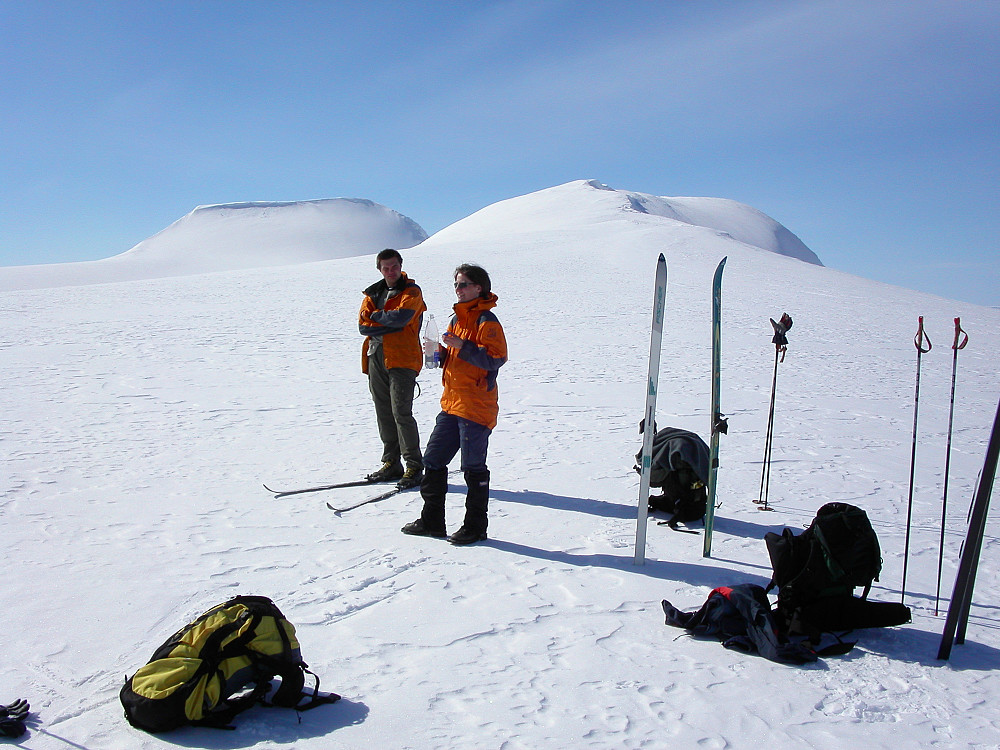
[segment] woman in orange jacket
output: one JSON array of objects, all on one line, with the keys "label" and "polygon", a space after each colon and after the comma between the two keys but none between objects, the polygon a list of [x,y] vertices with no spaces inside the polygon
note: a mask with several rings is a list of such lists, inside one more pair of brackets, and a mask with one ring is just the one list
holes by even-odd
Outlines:
[{"label": "woman in orange jacket", "polygon": [[424,452],[424,475],[420,489],[424,503],[420,518],[404,526],[402,531],[407,534],[438,537],[446,537],[445,512],[448,463],[461,451],[461,466],[467,486],[466,509],[463,525],[447,539],[457,545],[471,544],[486,538],[490,474],[486,462],[489,437],[497,422],[498,408],[497,371],[507,360],[507,346],[502,326],[492,310],[497,304],[488,273],[479,266],[464,263],[454,271],[455,290],[458,301],[454,306],[454,315],[442,340],[443,391],[440,412]]}]

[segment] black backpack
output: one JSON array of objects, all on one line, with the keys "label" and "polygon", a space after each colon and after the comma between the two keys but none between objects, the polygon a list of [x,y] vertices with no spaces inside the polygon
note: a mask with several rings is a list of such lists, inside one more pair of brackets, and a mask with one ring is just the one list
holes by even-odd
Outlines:
[{"label": "black backpack", "polygon": [[666,523],[673,527],[679,522],[697,521],[704,518],[707,506],[707,488],[688,465],[681,465],[679,469],[668,472],[661,482],[662,493],[657,496],[651,495],[648,500],[650,510],[660,511],[671,515]]},{"label": "black backpack", "polygon": [[[649,496],[649,510],[665,512],[671,516],[667,523],[675,529],[677,522],[700,521],[705,515],[707,504],[707,488],[709,461],[709,448],[698,434],[682,429],[669,427],[656,430],[651,447],[650,487],[662,489],[660,496]],[[636,455],[635,471],[641,472],[642,451]],[[643,428],[640,424],[640,434]]]},{"label": "black backpack", "polygon": [[799,603],[830,596],[852,595],[855,587],[865,587],[861,598],[866,598],[873,581],[878,580],[882,562],[878,539],[864,510],[847,504],[834,502],[821,506],[811,524],[799,536],[786,527],[780,535],[772,532],[764,535],[773,570],[772,584],[779,588],[779,600]]},{"label": "black backpack", "polygon": [[[776,609],[781,625],[790,632],[813,633],[902,624],[910,619],[909,609],[900,604],[888,604],[866,601],[872,584],[879,579],[882,561],[878,538],[864,510],[845,503],[834,502],[823,505],[808,528],[798,535],[786,527],[781,534],[770,532],[764,537],[774,574],[767,589],[778,587],[778,599]],[[854,589],[864,588],[860,598],[854,597]]]},{"label": "black backpack", "polygon": [[[126,719],[136,728],[153,733],[168,731],[184,725],[191,725],[227,728],[235,715],[257,703],[281,706],[304,710],[340,699],[336,694],[320,695],[318,677],[310,697],[303,690],[307,665],[303,662],[293,626],[269,598],[261,596],[239,596],[212,608],[167,639],[154,653],[150,661],[127,680],[120,693]],[[268,702],[266,698],[273,677],[281,677],[280,686]],[[303,697],[311,698],[303,704]]]}]

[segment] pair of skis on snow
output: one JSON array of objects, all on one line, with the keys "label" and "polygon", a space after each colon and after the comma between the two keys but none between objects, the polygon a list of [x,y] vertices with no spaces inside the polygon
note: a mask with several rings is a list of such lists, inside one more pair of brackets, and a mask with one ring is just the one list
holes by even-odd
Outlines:
[{"label": "pair of skis on snow", "polygon": [[[351,481],[290,490],[274,490],[265,484],[264,488],[279,498],[302,494],[346,488],[379,484],[366,479]],[[410,489],[416,489],[416,487],[410,488],[401,488],[395,485],[392,488],[374,496],[344,507],[337,507],[327,501],[326,506],[338,515],[365,505],[378,502]]]},{"label": "pair of skis on snow", "polygon": [[[647,390],[644,418],[643,442],[640,465],[640,482],[634,564],[644,565],[646,532],[648,521],[648,502],[656,406],[663,322],[666,301],[667,267],[664,256],[661,252],[657,262],[654,291]],[[727,432],[727,422],[720,409],[721,307],[722,277],[727,258],[722,258],[715,272],[712,289],[712,364],[710,457],[703,551],[703,556],[710,558],[713,533],[719,446],[719,436]]]}]

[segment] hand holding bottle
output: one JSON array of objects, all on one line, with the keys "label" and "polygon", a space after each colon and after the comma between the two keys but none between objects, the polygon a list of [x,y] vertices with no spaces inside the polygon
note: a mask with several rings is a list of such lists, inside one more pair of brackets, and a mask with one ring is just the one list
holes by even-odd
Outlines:
[{"label": "hand holding bottle", "polygon": [[465,341],[451,332],[443,334],[442,341],[445,346],[455,349],[460,349]]}]

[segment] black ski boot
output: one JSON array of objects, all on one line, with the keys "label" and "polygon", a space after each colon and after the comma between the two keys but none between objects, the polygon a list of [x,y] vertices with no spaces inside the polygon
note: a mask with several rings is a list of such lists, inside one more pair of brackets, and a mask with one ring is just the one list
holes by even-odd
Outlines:
[{"label": "black ski boot", "polygon": [[426,526],[422,518],[418,519],[405,525],[401,530],[404,534],[420,536],[427,536],[439,538],[443,538],[447,536],[447,532],[444,528],[438,529],[431,529]]}]

